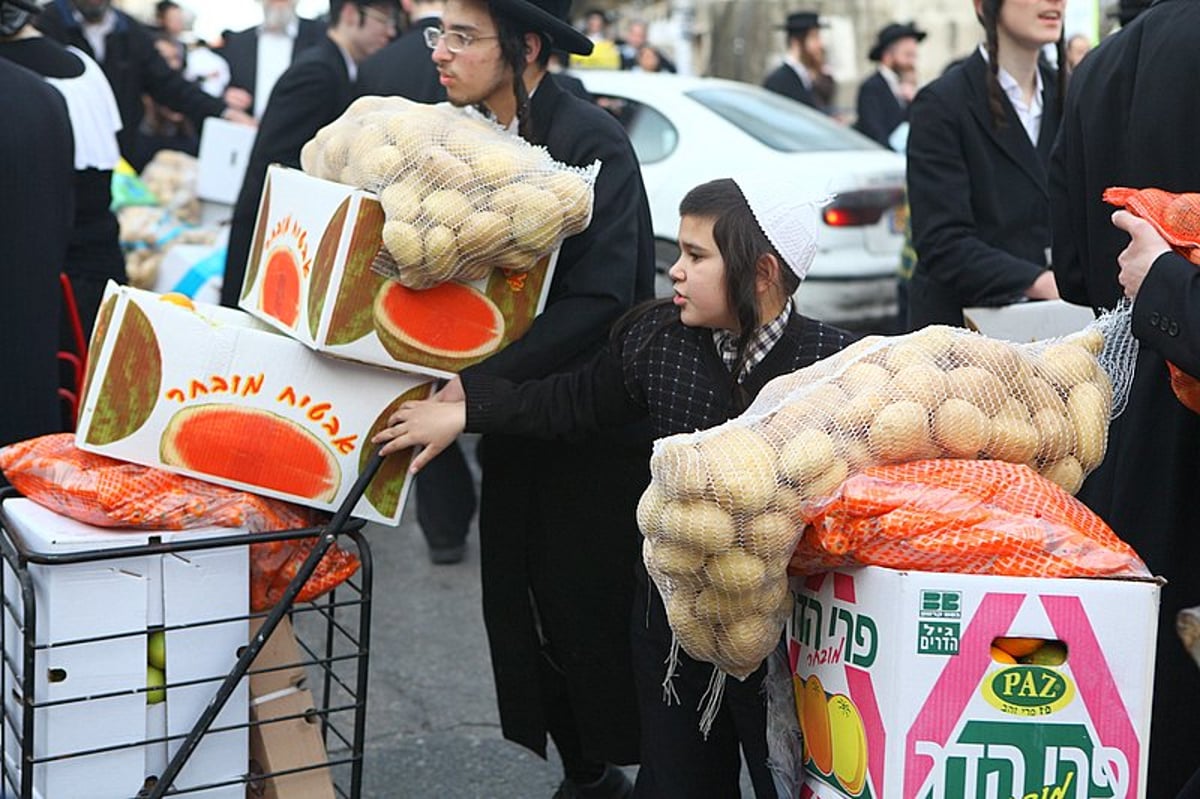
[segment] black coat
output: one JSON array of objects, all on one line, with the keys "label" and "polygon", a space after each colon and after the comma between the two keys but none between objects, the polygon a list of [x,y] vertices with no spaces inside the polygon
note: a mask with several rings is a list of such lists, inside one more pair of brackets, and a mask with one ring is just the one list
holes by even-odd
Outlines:
[{"label": "black coat", "polygon": [[436,103],[446,100],[445,90],[439,82],[437,69],[432,59],[432,53],[424,41],[424,29],[440,27],[439,17],[426,17],[416,21],[406,33],[363,61],[359,68],[355,92],[359,96],[373,95],[398,96],[422,103]]},{"label": "black coat", "polygon": [[[1196,267],[1166,256],[1157,261],[1143,283],[1134,306],[1134,332],[1142,342],[1126,411],[1111,424],[1107,459],[1086,482],[1079,496],[1137,550],[1154,573],[1166,577],[1160,612],[1148,796],[1172,797],[1200,762],[1200,675],[1177,640],[1173,624],[1178,609],[1199,604],[1200,538],[1194,499],[1200,482],[1200,417],[1179,404],[1169,387],[1165,358],[1200,376],[1200,302],[1196,297]],[[1111,225],[1112,209],[1100,200],[1106,186],[1155,187],[1176,192],[1200,190],[1200,165],[1187,132],[1200,130],[1200,108],[1195,101],[1196,76],[1200,74],[1200,4],[1191,0],[1162,0],[1091,52],[1072,75],[1061,134],[1050,165],[1055,238],[1054,269],[1062,296],[1071,302],[1109,308],[1121,297],[1116,259],[1129,237]]]},{"label": "black coat", "polygon": [[1042,66],[1043,112],[1037,148],[1031,142],[1006,95],[1001,96],[1007,124],[997,129],[992,122],[985,79],[987,64],[978,51],[923,89],[911,105],[907,158],[907,175],[913,237],[917,258],[909,295],[909,326],[914,329],[929,324],[963,325],[962,307],[1008,304],[1017,300],[1047,267],[1047,253],[1051,243],[1046,164],[1058,127],[1056,75]]},{"label": "black coat", "polygon": [[825,109],[811,89],[805,86],[799,75],[793,67],[784,62],[764,79],[763,86],[768,90],[788,97],[811,107],[824,111]]},{"label": "black coat", "polygon": [[[244,30],[225,34],[221,48],[214,50],[228,61],[230,69],[230,77],[229,86],[243,89],[253,96],[256,91],[258,45],[260,26],[255,26]],[[294,41],[291,60],[293,64],[304,51],[319,43],[325,39],[326,26],[319,21],[301,18],[298,22],[297,36]]]},{"label": "black coat", "polygon": [[301,149],[319,130],[342,114],[352,100],[352,85],[344,57],[332,39],[326,37],[318,45],[308,49],[278,80],[262,117],[233,213],[222,290],[222,304],[235,308],[241,291],[260,199],[269,165],[276,163],[299,169]]},{"label": "black coat", "polygon": [[[621,434],[546,441],[506,435],[485,435],[480,450],[483,475],[479,523],[483,601],[503,734],[544,756],[549,715],[563,704],[546,697],[540,676],[544,650],[564,672],[570,704],[586,755],[595,759],[628,764],[638,757],[638,724],[629,645],[629,623],[641,542],[635,519],[635,506],[648,480],[649,432],[628,430]],[[603,164],[595,188],[595,209],[589,229],[564,241],[545,309],[522,338],[465,372],[522,381],[565,371],[584,363],[601,348],[612,323],[633,304],[653,295],[654,253],[649,210],[637,161],[624,130],[607,112],[568,93],[544,78],[531,99],[531,141],[545,146],[556,160],[573,165]]]},{"label": "black coat", "polygon": [[901,123],[908,119],[908,104],[902,104],[892,91],[887,81],[881,72],[877,71],[860,85],[857,101],[857,117],[854,127],[860,132],[884,146],[890,148],[889,137]]},{"label": "black coat", "polygon": [[58,346],[61,299],[59,273],[65,258],[73,220],[74,143],[65,103],[61,95],[37,74],[0,58],[0,96],[10,99],[0,117],[0,239],[4,246],[3,266],[0,270],[0,314],[9,332],[0,354],[0,446],[62,429],[57,391],[59,383]]},{"label": "black coat", "polygon": [[[114,8],[116,25],[106,38],[104,59],[98,59],[111,86],[120,111],[123,127],[118,136],[121,153],[127,159],[134,157],[136,136],[144,114],[142,95],[147,93],[155,102],[186,115],[199,129],[206,117],[220,115],[226,108],[224,102],[205,93],[199,86],[184,79],[182,74],[171,69],[158,52],[147,29],[132,18]],[[74,18],[68,0],[52,0],[35,19],[36,26],[48,36],[62,43],[74,46],[96,58],[80,24]]]}]

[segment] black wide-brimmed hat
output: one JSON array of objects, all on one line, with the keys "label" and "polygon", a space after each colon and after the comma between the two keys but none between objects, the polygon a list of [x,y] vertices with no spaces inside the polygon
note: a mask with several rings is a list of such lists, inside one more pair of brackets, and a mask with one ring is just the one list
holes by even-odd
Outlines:
[{"label": "black wide-brimmed hat", "polygon": [[1153,3],[1153,0],[1121,0],[1106,14],[1110,18],[1116,18],[1122,26],[1127,25],[1143,11]]},{"label": "black wide-brimmed hat", "polygon": [[528,25],[530,30],[542,33],[550,37],[555,47],[574,54],[589,55],[593,49],[593,44],[584,34],[574,28],[568,21],[571,4],[571,0],[488,0],[491,10],[496,14]]},{"label": "black wide-brimmed hat", "polygon": [[905,38],[913,38],[919,43],[926,37],[927,33],[918,29],[913,21],[905,24],[897,23],[890,23],[878,32],[877,39],[868,54],[868,58],[872,61],[879,61],[887,48],[895,42]]},{"label": "black wide-brimmed hat", "polygon": [[785,24],[780,27],[790,34],[795,34],[802,33],[809,30],[825,26],[820,20],[818,13],[809,11],[801,11],[788,14]]}]

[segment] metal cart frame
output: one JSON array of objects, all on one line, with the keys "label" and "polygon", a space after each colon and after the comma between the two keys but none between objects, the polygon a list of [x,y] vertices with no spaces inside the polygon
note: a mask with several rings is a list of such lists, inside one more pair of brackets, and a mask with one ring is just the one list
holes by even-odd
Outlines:
[{"label": "metal cart frame", "polygon": [[[11,789],[22,799],[32,799],[35,766],[57,760],[180,740],[180,746],[156,781],[149,781],[134,799],[158,799],[311,770],[349,767],[349,788],[335,784],[335,791],[344,798],[359,799],[362,787],[372,582],[373,571],[370,551],[361,532],[364,523],[349,514],[381,464],[382,456],[374,455],[333,517],[321,528],[234,535],[181,542],[152,541],[143,545],[49,555],[28,551],[16,537],[0,536],[0,554],[13,570],[20,587],[23,614],[19,698],[22,709],[20,724],[4,706],[0,734],[0,794]],[[221,680],[214,696],[188,733],[106,747],[34,757],[36,709],[53,705],[102,699],[129,691],[47,702],[35,701],[35,658],[38,650],[145,634],[147,630],[37,645],[35,594],[28,564],[73,564],[135,556],[187,552],[302,538],[316,538],[309,554],[274,607],[266,613],[250,613],[244,618],[263,621],[228,674],[206,680],[166,684],[165,689]],[[322,738],[328,748],[331,736],[347,753],[309,766],[262,774],[244,773],[243,778],[176,789],[172,785],[206,733],[276,723],[315,714],[320,717]],[[298,666],[314,668],[321,673],[315,712],[216,728],[211,725],[245,676]],[[310,613],[317,614],[324,627],[323,652],[300,639],[304,662],[258,669],[250,667],[284,617]],[[337,589],[316,602],[297,605],[295,598],[339,536],[350,538],[362,564],[358,573]],[[4,754],[9,735],[19,736],[21,758],[20,785],[16,784]],[[15,609],[3,590],[6,577],[0,572],[0,612],[15,620]],[[5,624],[0,622],[0,655],[8,668],[18,672],[8,653]],[[6,670],[0,670],[0,688],[6,693],[17,690]],[[207,620],[171,628],[175,629],[228,622],[242,617]],[[352,714],[352,729],[346,734],[337,722],[344,713]],[[337,674],[338,664],[355,667],[352,680]],[[0,524],[4,521],[3,500],[18,495],[10,490],[0,493]],[[357,626],[347,622],[347,615],[357,610]],[[345,701],[332,706],[333,695]]]}]

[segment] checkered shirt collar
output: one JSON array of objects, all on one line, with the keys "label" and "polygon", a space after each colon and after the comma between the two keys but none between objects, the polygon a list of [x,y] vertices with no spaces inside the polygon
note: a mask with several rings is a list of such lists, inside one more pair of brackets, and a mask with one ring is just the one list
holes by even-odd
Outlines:
[{"label": "checkered shirt collar", "polygon": [[[780,314],[771,321],[757,329],[747,346],[746,359],[737,376],[737,380],[740,384],[767,355],[783,336],[793,307],[793,300],[789,298]],[[713,330],[713,342],[727,369],[732,372],[737,360],[737,338],[733,332],[726,330]]]}]

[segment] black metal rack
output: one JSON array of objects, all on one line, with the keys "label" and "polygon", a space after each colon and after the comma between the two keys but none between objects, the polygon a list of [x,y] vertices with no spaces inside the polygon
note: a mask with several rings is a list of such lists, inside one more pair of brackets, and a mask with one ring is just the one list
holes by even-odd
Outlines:
[{"label": "black metal rack", "polygon": [[[0,728],[0,796],[34,799],[35,770],[58,761],[100,755],[125,749],[179,743],[161,774],[149,776],[132,799],[161,799],[244,784],[248,796],[262,795],[269,780],[310,771],[327,770],[337,797],[360,798],[362,785],[372,580],[371,552],[361,532],[364,523],[348,515],[382,460],[376,454],[330,522],[325,527],[166,542],[152,536],[148,543],[123,547],[50,554],[31,551],[11,529],[3,502],[19,495],[11,490],[0,492],[0,555],[11,570],[0,568],[0,656],[0,695],[4,707]],[[188,733],[149,737],[142,740],[64,752],[35,752],[39,709],[104,700],[153,690],[144,684],[117,691],[87,694],[52,700],[37,695],[35,670],[39,651],[148,635],[152,629],[136,629],[106,635],[38,643],[36,596],[30,565],[53,567],[134,557],[182,553],[313,538],[312,550],[271,611],[157,628],[166,631],[262,619],[229,673],[162,686],[165,691],[201,684],[214,685],[214,696]],[[320,725],[326,760],[266,773],[249,767],[238,778],[174,788],[175,780],[205,735],[286,722],[300,718]],[[244,678],[286,669],[304,669],[314,705],[301,713],[214,727],[215,720]],[[334,542],[350,543],[361,561],[360,571],[329,594],[313,602],[296,603],[296,597]],[[301,657],[299,662],[255,668],[255,659],[285,616],[291,619]],[[10,651],[8,636],[15,630],[21,638],[19,663]],[[20,605],[11,598],[10,579],[16,581]],[[10,697],[19,713],[9,706]]]}]

